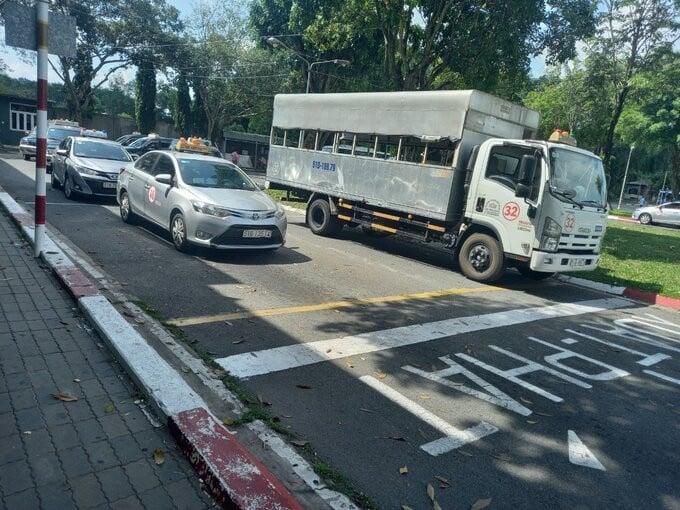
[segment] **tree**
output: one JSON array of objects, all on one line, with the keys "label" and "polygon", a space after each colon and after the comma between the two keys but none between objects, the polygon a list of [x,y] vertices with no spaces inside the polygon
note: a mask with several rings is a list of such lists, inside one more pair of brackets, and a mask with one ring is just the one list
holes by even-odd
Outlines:
[{"label": "tree", "polygon": [[158,0],[152,3],[144,0],[54,0],[52,9],[75,17],[77,32],[77,54],[75,58],[59,57],[50,59],[50,65],[64,83],[64,87],[71,116],[80,121],[91,113],[94,92],[104,85],[117,70],[129,67],[140,52],[148,51],[150,45],[161,44],[182,28],[177,9],[166,4],[165,0]]},{"label": "tree", "polygon": [[611,112],[606,133],[601,148],[605,168],[609,170],[616,129],[630,91],[633,78],[650,64],[650,58],[657,49],[670,46],[678,39],[678,6],[674,0],[606,0],[602,2],[604,7],[597,35],[591,41],[588,50],[588,56],[593,66],[593,75],[611,86],[609,101]]},{"label": "tree", "polygon": [[661,176],[667,173],[666,185],[675,190],[680,190],[680,98],[677,91],[680,80],[680,53],[669,49],[662,49],[649,56],[653,63],[647,71],[640,73],[631,79],[631,91],[629,97],[629,104],[622,112],[618,131],[623,138],[634,141],[651,149],[665,153],[668,166],[661,166],[662,172],[657,172],[658,187],[662,184]]},{"label": "tree", "polygon": [[186,71],[182,70],[178,74],[176,82],[176,91],[173,112],[174,127],[181,133],[187,133],[189,126],[189,120],[191,116],[191,100],[189,86],[187,80]]},{"label": "tree", "polygon": [[142,133],[150,133],[155,130],[156,118],[155,100],[156,94],[156,71],[153,63],[148,60],[143,60],[138,63],[138,69],[136,77],[135,119],[138,127]]},{"label": "tree", "polygon": [[[589,0],[523,0],[492,2],[473,0],[350,0],[323,2],[316,0],[256,0],[251,10],[251,21],[262,37],[270,33],[296,33],[302,35],[294,50],[315,57],[336,58],[351,58],[353,75],[359,77],[366,71],[373,77],[377,68],[386,78],[382,89],[401,90],[423,90],[439,88],[467,87],[502,93],[506,96],[525,84],[530,55],[546,51],[549,61],[562,61],[575,55],[575,41],[594,30],[593,3]],[[380,59],[382,69],[376,65],[376,59]],[[342,55],[328,57],[334,53]]]}]

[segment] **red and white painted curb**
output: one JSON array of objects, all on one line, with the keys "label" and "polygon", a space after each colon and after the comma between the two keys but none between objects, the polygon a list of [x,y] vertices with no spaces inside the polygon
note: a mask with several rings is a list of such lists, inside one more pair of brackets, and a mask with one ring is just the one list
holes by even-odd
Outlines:
[{"label": "red and white painted curb", "polygon": [[[180,445],[214,497],[224,508],[244,510],[304,510],[301,505],[275,476],[247,450],[223,424],[211,414],[205,402],[121,315],[92,282],[59,247],[50,237],[45,236],[42,257],[65,288],[72,296],[101,336],[113,350],[130,375],[168,420],[169,427],[176,437]],[[35,227],[33,218],[0,187],[0,202],[29,241],[34,243]]]}]

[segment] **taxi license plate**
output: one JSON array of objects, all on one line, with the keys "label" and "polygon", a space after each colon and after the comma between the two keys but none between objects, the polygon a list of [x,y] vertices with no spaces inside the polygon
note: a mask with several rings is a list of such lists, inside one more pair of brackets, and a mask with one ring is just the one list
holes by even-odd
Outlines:
[{"label": "taxi license plate", "polygon": [[261,229],[255,230],[249,229],[251,230],[243,230],[243,238],[271,238],[272,234],[271,230],[265,230]]},{"label": "taxi license plate", "polygon": [[117,187],[117,183],[111,182],[103,182],[102,184],[102,188],[115,188]]},{"label": "taxi license plate", "polygon": [[570,267],[574,268],[575,267],[581,267],[585,266],[585,259],[571,259],[569,262]]}]

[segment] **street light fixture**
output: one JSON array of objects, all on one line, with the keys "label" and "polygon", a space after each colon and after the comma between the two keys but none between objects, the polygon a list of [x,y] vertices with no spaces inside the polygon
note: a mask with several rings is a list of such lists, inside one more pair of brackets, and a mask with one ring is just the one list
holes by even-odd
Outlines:
[{"label": "street light fixture", "polygon": [[334,59],[311,62],[297,51],[287,45],[276,37],[271,36],[266,38],[267,43],[274,47],[282,47],[292,52],[305,63],[307,67],[306,94],[308,94],[310,90],[312,66],[329,63],[344,66],[350,65],[350,61],[343,59]]}]

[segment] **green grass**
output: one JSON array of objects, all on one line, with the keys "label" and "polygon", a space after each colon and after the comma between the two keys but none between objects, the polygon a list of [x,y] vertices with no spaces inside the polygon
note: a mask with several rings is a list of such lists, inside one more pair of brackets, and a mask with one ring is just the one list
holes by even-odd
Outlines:
[{"label": "green grass", "polygon": [[620,223],[615,221],[609,221],[605,236],[599,267],[593,272],[575,273],[576,276],[590,280],[618,286],[634,288],[680,299],[680,230]]},{"label": "green grass", "polygon": [[302,200],[296,199],[291,195],[292,200],[287,200],[288,196],[286,191],[282,190],[274,190],[268,189],[264,192],[276,201],[281,203],[281,204],[296,208],[302,209],[306,209],[306,200]]}]

